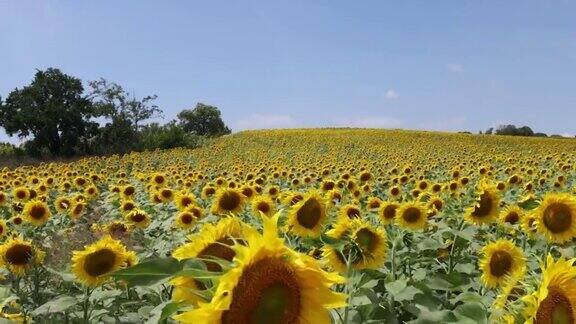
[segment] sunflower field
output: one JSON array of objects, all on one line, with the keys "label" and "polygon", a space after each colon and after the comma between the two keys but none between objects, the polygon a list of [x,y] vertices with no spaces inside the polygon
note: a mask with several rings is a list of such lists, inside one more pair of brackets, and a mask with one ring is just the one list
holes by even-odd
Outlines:
[{"label": "sunflower field", "polygon": [[576,141],[567,139],[527,138],[414,131],[357,129],[251,130],[215,139],[198,149],[178,149],[89,158],[69,163],[51,163],[0,170],[0,323],[316,323],[574,323],[576,319],[576,275],[574,243],[576,236]]}]

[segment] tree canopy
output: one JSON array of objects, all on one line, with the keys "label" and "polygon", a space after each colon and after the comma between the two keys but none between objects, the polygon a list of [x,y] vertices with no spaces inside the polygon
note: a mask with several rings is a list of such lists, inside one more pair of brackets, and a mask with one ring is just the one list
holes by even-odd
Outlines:
[{"label": "tree canopy", "polygon": [[217,107],[206,105],[202,103],[198,103],[194,109],[190,110],[183,110],[178,114],[178,118],[183,129],[188,132],[191,132],[197,135],[208,136],[219,136],[230,133],[231,131],[222,120],[220,111]]},{"label": "tree canopy", "polygon": [[4,103],[0,103],[0,126],[4,127],[8,135],[16,135],[22,138],[33,137],[29,144],[32,150],[39,150],[46,149],[53,155],[60,155],[69,156],[75,154],[97,130],[98,124],[90,119],[101,116],[94,108],[91,101],[83,95],[84,90],[81,80],[63,73],[59,69],[50,68],[45,71],[37,71],[31,84],[19,89],[17,88],[8,95]]}]

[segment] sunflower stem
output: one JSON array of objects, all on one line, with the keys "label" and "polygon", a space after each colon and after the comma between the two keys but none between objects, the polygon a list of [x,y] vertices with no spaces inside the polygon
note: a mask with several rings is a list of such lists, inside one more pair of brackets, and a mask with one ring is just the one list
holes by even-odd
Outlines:
[{"label": "sunflower stem", "polygon": [[90,307],[90,296],[92,292],[89,287],[87,287],[85,293],[85,299],[83,305],[83,322],[85,323],[89,323]]},{"label": "sunflower stem", "polygon": [[351,254],[347,256],[346,263],[347,267],[346,274],[346,282],[344,291],[346,294],[346,304],[347,304],[344,311],[344,316],[343,323],[348,323],[349,310],[350,306],[348,305],[349,303],[350,297],[349,293],[350,291],[349,287],[350,283],[349,277],[350,278],[352,271],[352,256]]}]

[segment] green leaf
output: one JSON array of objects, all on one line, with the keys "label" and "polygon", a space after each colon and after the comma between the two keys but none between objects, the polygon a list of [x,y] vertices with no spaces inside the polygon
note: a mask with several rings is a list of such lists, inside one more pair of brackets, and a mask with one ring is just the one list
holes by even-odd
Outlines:
[{"label": "green leaf", "polygon": [[69,296],[61,296],[57,298],[42,305],[35,309],[32,313],[35,317],[42,314],[46,314],[62,312],[77,304],[80,301],[77,298]]},{"label": "green leaf", "polygon": [[108,299],[114,298],[122,294],[122,291],[117,289],[109,290],[104,290],[101,288],[94,290],[90,296],[90,300],[91,302],[107,300]]},{"label": "green leaf", "polygon": [[412,279],[416,281],[420,281],[425,279],[427,275],[427,271],[426,270],[422,268],[419,268],[415,270],[412,275]]},{"label": "green leaf", "polygon": [[479,324],[488,322],[488,318],[486,310],[482,304],[476,303],[466,303],[457,307],[454,311],[454,315],[457,317],[459,321],[470,321],[470,323],[479,323]]},{"label": "green leaf", "polygon": [[118,280],[123,280],[127,282],[131,285],[139,285],[148,286],[171,277],[183,269],[183,263],[180,262],[173,258],[169,257],[170,258],[157,258],[148,260],[126,269],[122,269],[112,273],[112,277]]},{"label": "green leaf", "polygon": [[408,279],[398,279],[385,285],[389,293],[393,296],[396,301],[412,300],[416,294],[421,292],[420,290],[412,286],[408,286]]},{"label": "green leaf", "polygon": [[455,266],[455,270],[462,273],[471,274],[475,269],[475,268],[474,264],[470,263],[460,263]]},{"label": "green leaf", "polygon": [[404,289],[407,287],[407,279],[402,278],[386,284],[386,288],[390,294],[394,296],[399,293]]},{"label": "green leaf", "polygon": [[75,280],[75,276],[71,273],[63,272],[52,269],[47,267],[48,272],[49,272],[58,276],[64,281],[67,282],[74,282]]},{"label": "green leaf", "polygon": [[535,199],[531,198],[518,204],[518,206],[526,210],[532,210],[538,207],[539,205],[539,204]]}]

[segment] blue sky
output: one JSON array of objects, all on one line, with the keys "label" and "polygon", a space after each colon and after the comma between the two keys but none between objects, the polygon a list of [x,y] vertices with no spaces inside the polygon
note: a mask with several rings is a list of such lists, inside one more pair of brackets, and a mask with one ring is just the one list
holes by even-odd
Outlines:
[{"label": "blue sky", "polygon": [[108,1],[5,0],[0,2],[0,95],[4,97],[13,89],[29,83],[36,69],[55,67],[86,81],[102,77],[114,81],[140,96],[155,94],[168,122],[180,111],[201,102],[219,106],[226,122],[235,130],[256,128],[331,126],[388,127],[446,130],[482,130],[501,123],[527,124],[540,132],[576,134],[576,1],[320,1]]}]

